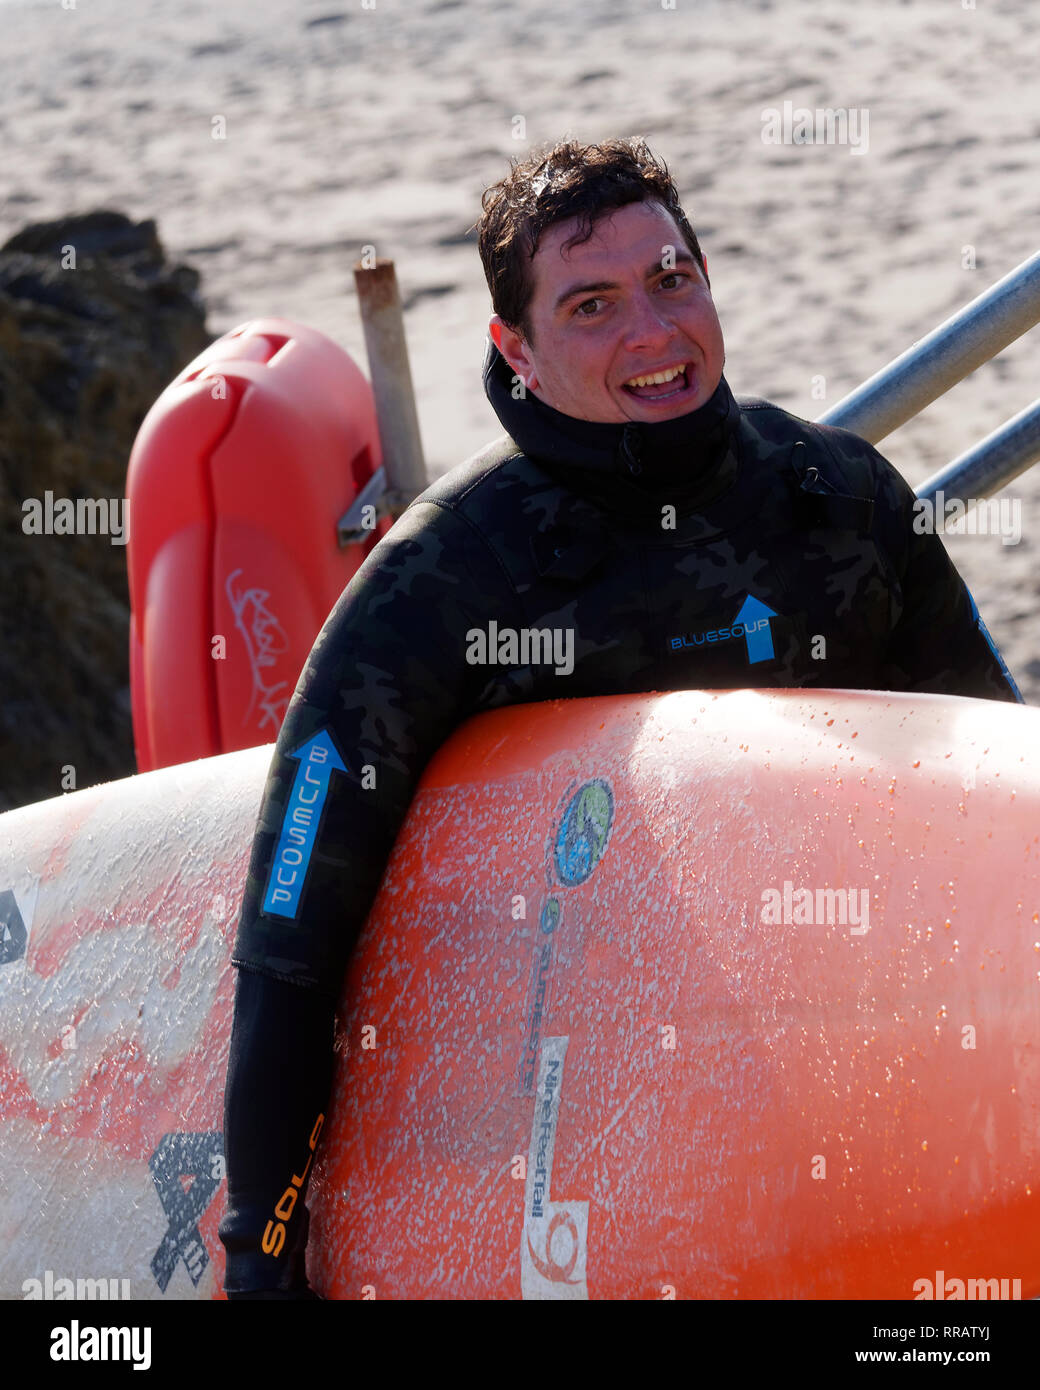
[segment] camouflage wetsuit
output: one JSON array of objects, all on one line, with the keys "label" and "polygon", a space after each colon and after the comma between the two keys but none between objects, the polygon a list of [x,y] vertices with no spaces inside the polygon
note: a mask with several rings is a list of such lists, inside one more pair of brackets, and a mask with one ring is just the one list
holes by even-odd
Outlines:
[{"label": "camouflage wetsuit", "polygon": [[[239,971],[225,1119],[230,1204],[220,1232],[228,1252],[228,1292],[284,1288],[299,1280],[305,1221],[302,1198],[280,1203],[293,1175],[304,1176],[330,1087],[334,1009],[349,958],[424,766],[457,725],[474,712],[508,703],[653,690],[795,686],[941,691],[1006,700],[1021,700],[939,538],[913,531],[913,493],[875,449],[850,433],[809,424],[762,400],[735,402],[724,377],[711,400],[683,418],[646,425],[590,423],[562,415],[533,396],[514,400],[512,371],[489,343],[484,387],[509,437],[446,475],[415,501],[352,579],[316,642],[281,731],[260,814],[234,955]],[[508,630],[573,629],[573,671],[558,675],[558,651],[513,669],[467,661],[474,630],[502,635]],[[317,836],[302,802],[326,796]]]}]

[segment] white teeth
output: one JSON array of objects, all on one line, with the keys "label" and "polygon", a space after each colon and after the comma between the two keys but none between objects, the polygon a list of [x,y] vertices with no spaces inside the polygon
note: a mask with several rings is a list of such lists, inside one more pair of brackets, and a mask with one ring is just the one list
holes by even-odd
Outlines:
[{"label": "white teeth", "polygon": [[668,371],[657,373],[653,375],[633,378],[624,384],[628,386],[640,387],[655,384],[664,384],[676,378],[685,370],[686,364],[681,365]]}]

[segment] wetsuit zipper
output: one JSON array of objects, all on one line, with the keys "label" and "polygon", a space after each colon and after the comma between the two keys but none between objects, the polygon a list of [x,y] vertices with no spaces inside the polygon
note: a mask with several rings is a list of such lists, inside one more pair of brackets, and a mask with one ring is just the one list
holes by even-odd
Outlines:
[{"label": "wetsuit zipper", "polygon": [[634,476],[640,475],[644,469],[639,461],[640,443],[640,432],[638,424],[629,422],[624,427],[621,445],[621,452],[626,461],[629,473]]}]

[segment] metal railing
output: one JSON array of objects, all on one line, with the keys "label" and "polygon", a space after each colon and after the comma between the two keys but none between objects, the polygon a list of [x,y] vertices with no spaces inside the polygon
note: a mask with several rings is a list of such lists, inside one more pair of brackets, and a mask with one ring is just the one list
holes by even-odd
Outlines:
[{"label": "metal railing", "polygon": [[[1037,252],[820,416],[819,423],[847,428],[875,444],[1040,321],[1040,256]],[[915,490],[918,498],[934,500],[939,491],[964,499],[965,505],[991,495],[1040,459],[1040,398],[930,477]]]}]

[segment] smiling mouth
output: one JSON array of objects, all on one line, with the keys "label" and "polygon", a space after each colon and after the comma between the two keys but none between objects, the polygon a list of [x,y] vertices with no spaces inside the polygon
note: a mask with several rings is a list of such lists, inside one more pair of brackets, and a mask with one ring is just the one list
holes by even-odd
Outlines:
[{"label": "smiling mouth", "polygon": [[675,399],[690,389],[689,370],[690,364],[682,364],[677,368],[667,369],[661,372],[632,378],[623,384],[623,389],[629,394],[640,400],[651,401],[663,401]]}]

